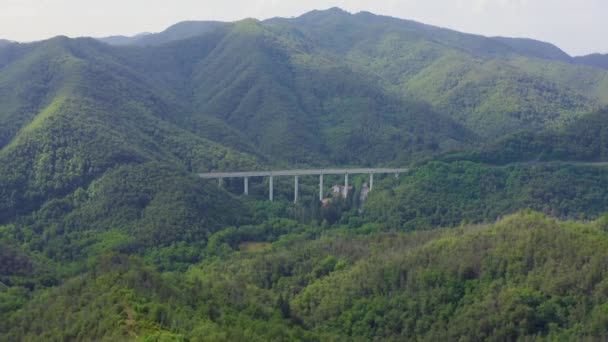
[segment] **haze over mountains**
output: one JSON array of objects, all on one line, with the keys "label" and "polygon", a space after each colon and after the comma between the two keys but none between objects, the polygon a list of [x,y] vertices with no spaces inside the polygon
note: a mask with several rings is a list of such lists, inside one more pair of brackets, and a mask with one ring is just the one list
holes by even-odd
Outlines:
[{"label": "haze over mountains", "polygon": [[[606,245],[604,220],[586,226],[561,224],[532,213],[521,214],[477,235],[477,227],[461,228],[462,236],[436,232],[400,237],[415,253],[394,246],[384,233],[458,226],[470,222],[493,222],[499,217],[530,208],[561,218],[597,219],[608,207],[608,171],[594,164],[608,159],[608,56],[571,57],[552,44],[526,39],[477,36],[365,12],[351,14],[335,8],[296,17],[234,22],[181,22],[160,33],[97,39],[60,37],[28,44],[0,42],[0,266],[0,335],[15,340],[27,338],[110,339],[143,336],[219,336],[218,340],[297,338],[308,340],[367,336],[436,338],[464,334],[510,338],[537,336],[602,336],[603,273],[608,269],[596,247]],[[268,203],[266,181],[252,181],[251,198],[237,196],[243,185],[228,181],[223,188],[196,178],[196,172],[332,166],[413,166],[412,172],[399,179],[380,179],[361,209],[350,199],[334,199],[334,205],[322,209],[317,200],[317,180],[302,180],[302,205],[287,204],[293,180],[277,180],[277,203]],[[526,329],[502,325],[498,317],[480,329],[463,330],[459,312],[475,318],[490,308],[491,291],[497,291],[504,306],[527,314],[517,319]],[[465,254],[469,243],[486,246],[483,262],[470,255],[457,265],[448,254],[440,256],[436,269],[428,258],[445,244]],[[426,312],[409,299],[422,282],[436,289],[425,294],[436,311]],[[42,323],[32,319],[48,306],[59,312],[78,312],[81,318],[58,323],[49,313]],[[546,276],[565,259],[570,273],[555,287]],[[571,280],[581,267],[593,268],[584,289]],[[561,253],[565,243],[586,250],[587,259]],[[532,253],[544,238],[554,237],[545,257]],[[386,262],[384,275],[373,273],[373,257]],[[250,260],[246,248],[275,248]],[[529,226],[542,227],[532,249]],[[488,236],[501,233],[505,240],[490,246]],[[45,321],[65,325],[61,330],[44,329]],[[382,253],[364,247],[372,239]],[[518,243],[514,254],[507,254],[512,239]],[[365,179],[355,178],[352,184],[360,190]],[[331,298],[357,298],[362,300],[331,302]],[[596,294],[593,302],[583,300],[587,292]],[[225,299],[226,287],[237,295]],[[148,266],[171,273],[162,276]],[[95,306],[86,298],[101,298]],[[380,314],[391,306],[391,315]]]}]

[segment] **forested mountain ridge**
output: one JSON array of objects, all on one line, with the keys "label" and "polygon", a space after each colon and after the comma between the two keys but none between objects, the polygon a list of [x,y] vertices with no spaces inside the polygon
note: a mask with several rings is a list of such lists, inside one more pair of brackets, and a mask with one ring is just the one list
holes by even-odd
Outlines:
[{"label": "forested mountain ridge", "polygon": [[[115,63],[104,51],[107,47],[92,40],[71,40],[61,37],[32,46],[26,57],[0,68],[0,97],[2,106],[3,144],[0,153],[0,219],[1,223],[16,222],[23,229],[41,229],[45,234],[45,244],[38,233],[25,239],[33,244],[43,243],[45,249],[58,242],[57,258],[77,261],[79,256],[69,251],[69,246],[61,246],[63,239],[79,237],[112,229],[137,237],[139,242],[149,232],[147,244],[156,243],[171,225],[178,239],[186,238],[185,234],[202,235],[227,221],[240,221],[230,211],[240,212],[243,218],[248,216],[240,203],[224,192],[196,181],[194,171],[224,168],[255,168],[257,164],[255,156],[238,152],[179,128],[164,118],[179,107],[172,106],[157,93],[155,87]],[[162,241],[172,240],[165,234]],[[189,234],[182,229],[193,229]]]},{"label": "forested mountain ridge", "polygon": [[[532,126],[536,128],[557,127],[570,122],[603,104],[608,104],[608,73],[603,71],[596,73],[592,67],[601,67],[601,64],[583,62],[586,58],[573,58],[552,44],[532,40],[498,37],[486,37],[453,31],[411,21],[376,15],[366,12],[352,14],[336,8],[324,11],[314,11],[295,18],[274,18],[259,23],[270,30],[279,32],[284,36],[306,37],[306,46],[314,48],[315,53],[332,56],[358,71],[378,77],[382,86],[401,97],[431,103],[437,111],[450,115],[481,136],[491,138]],[[565,71],[561,74],[551,70]],[[197,32],[194,28],[190,34]]]},{"label": "forested mountain ridge", "polygon": [[[238,23],[188,22],[177,24],[161,34],[143,36],[137,39],[155,39],[167,43],[142,49],[125,47],[111,52],[121,56],[120,63],[138,67],[156,82],[163,82],[164,92],[173,92],[181,103],[192,102],[195,108],[190,108],[189,122],[202,128],[227,123],[232,132],[225,133],[226,129],[206,129],[205,134],[215,134],[234,143],[254,142],[255,148],[271,154],[282,153],[287,160],[308,163],[333,149],[334,158],[343,155],[347,142],[365,135],[357,133],[362,127],[332,127],[343,118],[328,120],[332,128],[324,128],[319,116],[334,117],[352,109],[354,95],[368,94],[372,101],[361,99],[356,107],[367,101],[365,112],[387,113],[379,120],[368,119],[371,125],[390,120],[393,126],[405,128],[397,121],[418,122],[419,137],[393,137],[389,139],[412,142],[430,134],[423,122],[430,121],[417,112],[439,112],[443,122],[448,115],[478,136],[490,138],[528,128],[561,127],[608,101],[608,72],[572,64],[569,56],[550,44],[525,39],[491,38],[466,34],[409,21],[363,13],[353,15],[338,9],[315,11],[294,19],[246,20]],[[458,128],[442,133],[444,137],[431,137],[413,150],[429,150],[428,146],[459,146],[458,141],[470,140],[471,135]],[[372,142],[387,145],[385,139],[396,134],[387,127],[377,127],[377,137],[360,145]],[[354,151],[339,162],[346,162],[364,153],[357,163],[367,160],[371,151]],[[269,131],[252,136],[243,128],[253,126]],[[324,132],[326,143],[316,141],[309,132]],[[286,155],[284,145],[303,150]],[[296,123],[305,127],[304,133],[292,127]],[[262,100],[255,103],[248,99],[255,95]],[[293,142],[287,132],[298,132]],[[187,66],[170,65],[169,59]],[[328,89],[317,89],[329,81]],[[399,113],[395,105],[410,113]]]},{"label": "forested mountain ridge", "polygon": [[[305,50],[299,50],[306,42],[291,36],[283,37],[280,33],[266,29],[257,22],[250,20],[222,27],[206,35],[157,47],[143,48],[110,48],[82,38],[70,48],[94,49],[112,61],[111,67],[125,70],[126,74],[143,81],[155,89],[166,102],[171,114],[165,118],[186,129],[249,153],[261,152],[280,156],[281,160],[304,163],[368,163],[404,159],[413,154],[437,151],[471,142],[474,135],[448,118],[436,113],[425,104],[395,97],[370,81],[368,76],[341,65],[334,59],[325,58],[325,66],[309,62],[313,58],[324,58]],[[382,146],[384,153],[380,154],[367,150],[373,146]],[[252,130],[245,127],[257,127]]]},{"label": "forested mountain ridge", "polygon": [[[487,44],[492,41],[494,53],[498,54],[513,53],[530,57],[606,68],[603,54],[594,54],[572,57],[553,44],[532,39],[524,38],[496,37],[484,37],[477,35],[460,33],[450,30],[423,24],[408,20],[390,18],[394,21],[420,29],[425,27],[427,31],[438,33],[434,37],[450,35],[457,37],[456,42],[461,44],[466,40],[472,41],[467,44],[469,48],[476,45],[480,48],[484,43],[470,43],[476,40],[485,40]],[[111,45],[159,45],[173,41],[186,39],[196,36],[223,25],[228,25],[228,22],[206,21],[186,21],[175,24],[160,33],[144,33],[133,36],[118,36],[106,37],[97,39]],[[337,7],[324,11],[314,11],[309,14],[332,12],[341,14],[345,12]],[[281,22],[293,20],[282,18],[273,18],[263,21],[267,23]],[[358,15],[374,15],[368,12],[362,12]]]},{"label": "forested mountain ridge", "polygon": [[[604,161],[606,154],[606,110],[595,110],[608,102],[608,71],[598,67],[576,65],[556,46],[531,40],[481,37],[368,13],[351,14],[334,9],[309,13],[297,18],[177,24],[165,33],[136,37],[146,44],[123,41],[122,46],[112,46],[95,39],[58,37],[41,42],[0,46],[0,340],[87,340],[184,339],[245,340],[452,339],[462,335],[474,339],[592,339],[605,334],[604,282],[608,169],[554,161]],[[301,201],[293,205],[293,179],[275,178],[275,202],[268,202],[268,179],[251,179],[249,196],[243,196],[243,180],[204,181],[196,177],[196,172],[337,166],[413,166],[407,174],[375,178],[374,190],[365,198],[368,176],[351,176],[352,191],[347,198],[334,195],[330,187],[345,180],[326,176],[322,194],[331,200],[318,203],[318,178],[300,178]],[[495,223],[500,217],[531,208],[556,218],[586,220],[586,223],[561,222],[527,211]]]},{"label": "forested mountain ridge", "polygon": [[[320,45],[344,57],[347,62],[355,67],[378,76],[385,87],[402,96],[413,98],[433,104],[435,109],[454,118],[481,136],[493,137],[531,127],[538,129],[562,125],[607,101],[605,97],[608,81],[606,72],[575,65],[558,49],[550,45],[529,40],[491,38],[461,33],[409,21],[375,15],[364,12],[353,15],[338,9],[312,12],[295,19],[277,19],[269,23],[295,28]],[[538,68],[545,65],[555,68],[566,69],[567,78]],[[591,82],[591,87],[579,85],[577,80]],[[595,74],[590,78],[582,76],[588,72]]]},{"label": "forested mountain ridge", "polygon": [[[17,235],[10,238],[37,248],[51,258],[64,261],[76,261],[83,256],[79,246],[73,251],[68,241],[90,237],[96,242],[98,232],[108,231],[123,237],[116,248],[138,250],[154,244],[205,238],[211,232],[227,224],[248,221],[248,211],[241,202],[216,187],[196,182],[195,173],[213,170],[255,169],[264,164],[298,163],[307,164],[373,164],[407,159],[418,153],[434,153],[473,141],[474,135],[451,120],[433,112],[428,106],[397,99],[369,82],[366,75],[331,64],[320,70],[297,60],[311,57],[289,44],[304,44],[296,39],[286,40],[251,20],[223,27],[203,36],[150,48],[124,48],[112,47],[88,38],[72,39],[62,37],[31,44],[12,44],[0,50],[0,223],[17,223],[18,231],[29,230],[33,235]],[[136,241],[134,246],[122,246],[127,241]],[[327,87],[319,93],[318,85]]]},{"label": "forested mountain ridge", "polygon": [[[480,54],[490,54],[503,55],[507,53],[513,53],[526,56],[568,62],[573,59],[568,54],[552,44],[531,39],[500,37],[486,37],[470,34],[466,34],[451,30],[424,24],[409,20],[400,19],[384,16],[378,16],[368,12],[361,12],[354,15],[360,19],[375,17],[384,24],[390,24],[402,26],[418,32],[428,37],[456,47]],[[163,43],[186,39],[203,34],[211,29],[230,24],[226,22],[206,21],[184,21],[171,26],[162,32],[132,36],[132,44],[146,45],[136,41],[145,37],[162,36],[167,39],[152,39]],[[294,23],[300,25],[317,24],[319,19],[331,21],[337,16],[354,16],[338,7],[330,9],[313,11],[296,18],[274,18],[263,21],[260,23],[270,25],[278,23]],[[105,37],[98,40],[104,41]]]}]

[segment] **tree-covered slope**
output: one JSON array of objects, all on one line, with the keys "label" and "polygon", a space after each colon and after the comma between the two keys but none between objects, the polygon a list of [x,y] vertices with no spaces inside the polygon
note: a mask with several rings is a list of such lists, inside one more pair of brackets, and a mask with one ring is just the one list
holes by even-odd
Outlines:
[{"label": "tree-covered slope", "polygon": [[[447,149],[467,142],[473,137],[466,130],[422,104],[397,98],[387,93],[367,76],[339,63],[335,58],[320,55],[296,33],[271,30],[253,21],[241,22],[216,46],[195,71],[194,83],[196,105],[204,111],[213,114],[249,136],[263,151],[290,161],[312,163],[325,162],[345,164],[369,164],[398,159],[404,159],[417,152]],[[246,50],[248,58],[241,58]]]},{"label": "tree-covered slope", "polygon": [[[290,19],[250,20],[227,24],[183,23],[155,36],[150,44],[114,46],[91,39],[58,38],[31,44],[10,44],[0,48],[0,340],[368,340],[526,339],[577,340],[605,337],[606,219],[583,223],[559,222],[528,211],[493,224],[499,217],[530,208],[557,218],[595,220],[608,208],[608,170],[601,165],[576,163],[606,161],[606,110],[589,111],[607,101],[608,72],[590,65],[577,65],[555,46],[530,40],[481,37],[367,13],[352,15],[333,8]],[[318,178],[301,177],[301,202],[291,204],[293,179],[276,179],[276,202],[266,202],[267,180],[251,179],[252,196],[241,198],[242,180],[218,182],[197,179],[196,172],[328,166],[401,166],[412,163],[411,171],[398,177],[378,175],[372,192],[363,196],[365,176],[351,177],[352,195],[322,206],[317,199]],[[326,194],[336,178],[326,177]],[[515,133],[525,127],[532,133]]]},{"label": "tree-covered slope", "polygon": [[474,138],[474,134],[424,104],[392,95],[366,74],[352,69],[334,56],[324,54],[298,33],[269,28],[254,20],[246,20],[227,26],[223,26],[203,36],[145,49],[113,49],[121,62],[162,86],[166,93],[184,106],[184,110],[169,118],[185,129],[240,150],[274,156],[272,161],[305,164],[373,164],[398,160],[405,162],[417,155],[434,153],[469,144]]},{"label": "tree-covered slope", "polygon": [[[137,40],[150,39],[159,41],[146,48],[125,47],[108,50],[118,64],[136,71],[183,107],[169,118],[184,128],[236,149],[276,156],[292,163],[338,163],[367,164],[393,160],[407,160],[413,157],[462,146],[478,136],[490,139],[527,128],[539,129],[563,127],[603,103],[607,103],[608,71],[575,64],[573,59],[553,45],[532,40],[477,36],[364,12],[352,15],[337,8],[325,11],[314,11],[292,19],[276,18],[261,22],[250,19],[235,23],[197,22],[179,23],[160,34],[140,36]],[[381,147],[386,156],[369,149],[372,145]],[[440,122],[439,128],[429,129],[430,122]]]},{"label": "tree-covered slope", "polygon": [[0,152],[0,223],[14,223],[18,232],[30,231],[27,236],[16,232],[16,242],[28,244],[56,260],[79,260],[82,256],[71,251],[70,239],[89,235],[94,242],[102,231],[114,230],[135,240],[139,246],[170,243],[178,240],[201,239],[219,226],[236,222],[248,216],[242,204],[227,193],[197,179],[194,174],[200,170],[256,168],[256,158],[236,151],[184,130],[165,118],[180,110],[146,79],[117,63],[104,45],[88,39],[78,40],[58,38],[27,47],[32,51],[0,69],[0,102],[3,106],[0,117],[11,124],[4,132],[4,143]]},{"label": "tree-covered slope", "polygon": [[603,109],[589,114],[574,122],[560,129],[540,131],[540,132],[526,131],[505,136],[481,147],[460,153],[449,154],[445,156],[444,160],[467,160],[497,165],[503,165],[512,163],[525,162],[533,163],[538,162],[557,161],[587,163],[600,163],[608,160],[608,109]]},{"label": "tree-covered slope", "polygon": [[401,182],[378,183],[368,198],[364,211],[368,220],[379,223],[388,227],[397,226],[412,230],[442,226],[455,226],[463,222],[485,222],[492,221],[504,215],[528,208],[534,209],[555,217],[568,218],[596,218],[608,209],[608,193],[604,190],[608,185],[608,169],[604,167],[563,163],[517,164],[500,167],[463,161],[448,162],[431,162],[416,168],[406,175],[401,176]]},{"label": "tree-covered slope", "polygon": [[12,340],[65,339],[93,340],[177,339],[230,341],[299,340],[444,340],[468,338],[472,340],[515,340],[519,339],[564,340],[601,339],[606,333],[606,283],[608,240],[603,219],[592,223],[559,222],[536,213],[526,211],[488,226],[465,226],[452,230],[439,230],[425,233],[356,235],[328,234],[322,239],[308,241],[299,237],[297,231],[265,250],[235,252],[225,244],[222,258],[210,259],[184,273],[159,273],[135,258],[112,254],[99,258],[89,272],[66,282],[57,288],[40,292],[23,308],[0,320],[1,337]]},{"label": "tree-covered slope", "polygon": [[424,105],[392,97],[383,88],[373,85],[367,76],[340,65],[331,55],[323,67],[309,61],[322,59],[304,48],[308,41],[267,29],[258,22],[247,21],[217,29],[202,36],[156,47],[114,47],[89,39],[56,38],[33,44],[13,44],[0,50],[0,223],[8,226],[3,236],[12,244],[43,258],[46,263],[58,263],[63,271],[57,278],[78,273],[85,261],[105,250],[142,254],[155,246],[164,248],[177,243],[204,243],[211,233],[225,226],[250,221],[250,207],[217,186],[200,181],[194,174],[205,171],[254,169],[263,164],[376,164],[411,158],[417,154],[434,153],[469,143],[475,135]]},{"label": "tree-covered slope", "polygon": [[[537,129],[554,126],[560,126],[573,120],[608,100],[605,96],[605,81],[607,73],[603,70],[590,70],[576,65],[569,56],[550,44],[524,39],[491,38],[466,34],[409,21],[379,16],[364,12],[353,15],[338,9],[315,11],[294,19],[276,19],[268,21],[267,25],[297,29],[317,45],[342,57],[353,67],[379,77],[382,85],[403,97],[407,97],[431,103],[437,111],[448,114],[481,136],[492,138],[507,133],[533,127]],[[556,73],[537,71],[539,63],[564,68],[572,77],[566,80]],[[589,84],[589,72],[594,80]],[[512,63],[514,58],[520,63]]]},{"label": "tree-covered slope", "polygon": [[[196,78],[200,92],[194,103],[216,115],[242,117],[245,110],[248,118],[263,121],[263,125],[242,121],[230,125],[255,126],[270,130],[252,139],[274,154],[276,150],[263,139],[280,129],[294,131],[289,122],[283,122],[286,112],[306,118],[297,123],[309,129],[324,130],[312,121],[308,109],[319,113],[324,109],[311,107],[327,100],[326,89],[309,94],[308,85],[302,86],[302,81],[317,71],[336,84],[353,81],[351,73],[368,87],[377,88],[399,101],[429,103],[434,111],[449,116],[482,137],[490,139],[526,128],[562,127],[603,104],[608,104],[608,72],[601,68],[601,62],[586,63],[584,58],[574,58],[549,43],[526,39],[478,36],[409,21],[364,12],[353,14],[334,8],[326,11],[314,11],[295,18],[275,18],[260,22],[249,20],[234,24],[198,22],[182,22],[158,35],[150,35],[138,39],[157,39],[161,42],[173,42],[197,35],[218,36],[217,30],[229,31],[210,54],[193,73],[204,72],[206,76]],[[308,141],[302,148],[315,151],[326,147]],[[377,101],[371,110],[392,111],[382,107],[383,100]],[[302,134],[296,138],[305,141],[312,139]],[[297,94],[291,94],[293,85],[298,85]],[[254,113],[263,107],[264,117]],[[256,102],[248,99],[254,96],[263,99]],[[270,128],[265,123],[269,120],[275,122]],[[293,141],[280,141],[293,147]],[[593,60],[601,61],[601,56],[593,56]],[[342,98],[354,94],[336,94]],[[352,110],[348,106],[340,111]],[[242,98],[248,102],[238,102]]]}]

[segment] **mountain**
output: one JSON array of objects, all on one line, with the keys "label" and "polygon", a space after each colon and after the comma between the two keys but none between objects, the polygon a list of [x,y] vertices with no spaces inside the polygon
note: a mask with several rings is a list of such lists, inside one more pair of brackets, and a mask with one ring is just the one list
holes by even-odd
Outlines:
[{"label": "mountain", "polygon": [[[550,44],[529,39],[521,39],[498,37],[486,37],[478,35],[468,34],[425,24],[414,21],[378,15],[368,12],[361,12],[352,14],[339,8],[333,8],[323,11],[313,11],[296,18],[275,18],[265,21],[270,25],[274,24],[292,26],[317,39],[317,43],[322,44],[335,50],[346,53],[355,49],[361,49],[360,45],[369,44],[370,35],[379,38],[391,33],[394,38],[402,40],[402,42],[424,40],[432,40],[451,48],[458,49],[474,56],[503,56],[509,54],[516,54],[531,57],[547,56],[557,60],[568,61],[570,57],[558,48]],[[331,37],[322,37],[329,30],[336,30],[338,34]]]},{"label": "mountain", "polygon": [[[280,77],[290,76],[287,70],[318,69],[316,65],[331,65],[337,74],[329,77],[330,81],[339,80],[346,72],[355,74],[367,88],[372,84],[398,101],[405,101],[411,104],[431,104],[433,111],[448,116],[481,138],[488,139],[530,128],[562,127],[607,102],[608,73],[588,67],[574,65],[568,55],[550,44],[525,39],[491,38],[465,34],[408,21],[362,13],[353,15],[338,9],[315,11],[293,19],[274,18],[263,22],[246,21],[232,25],[245,30],[246,22],[257,36],[267,38],[266,44],[275,44],[266,50],[278,49],[282,55],[281,61],[290,58]],[[244,96],[226,91],[220,97],[210,98],[230,82],[228,78],[219,83],[225,71],[208,88],[205,84],[202,89],[219,89],[205,98],[195,100],[201,108],[210,107],[206,112],[230,111],[240,106],[233,101]],[[268,146],[266,153],[282,153],[284,144],[295,146],[308,140],[301,148],[307,151],[327,151],[326,147],[315,145],[313,137],[296,137],[297,143],[278,140],[274,134],[263,133],[258,137],[249,136],[246,140],[266,139],[279,142],[279,150],[272,150],[271,142],[258,141],[257,145]],[[244,127],[255,126],[275,130],[265,124],[271,117],[263,118],[260,123],[251,113],[254,121],[229,122],[230,126],[242,131]],[[231,61],[230,56],[242,53],[242,47],[256,42],[244,42],[227,47],[221,61]],[[232,40],[237,35],[221,33],[232,30],[227,27],[216,32],[204,35],[197,39],[210,41],[211,37],[228,37]],[[272,103],[274,108],[291,108],[286,112],[303,117],[294,110],[298,104],[288,103],[274,106],[275,99],[266,99],[264,103]],[[234,70],[245,65],[242,60],[238,65],[223,69],[216,67],[209,69],[210,75],[216,70]],[[305,124],[309,131],[324,130],[310,122]],[[182,48],[193,41],[175,41],[175,48]],[[430,144],[456,146],[433,138]],[[260,58],[271,60],[274,56],[259,54]],[[333,71],[321,70],[319,75],[329,75]],[[456,140],[464,140],[453,133],[447,133]],[[223,113],[222,121],[234,114]],[[260,70],[266,78],[273,73]],[[250,110],[249,105],[242,105],[241,110]],[[284,130],[295,131],[284,124]],[[310,75],[315,70],[303,70]],[[308,65],[302,67],[302,61],[307,61]],[[256,61],[256,68],[264,64]],[[230,108],[222,108],[231,101]],[[297,89],[300,95],[305,89]],[[368,153],[361,160],[367,160]],[[315,159],[311,157],[299,161]],[[264,115],[271,116],[267,110]]]},{"label": "mountain", "polygon": [[[363,12],[354,15],[338,9],[311,12],[294,19],[277,18],[262,22],[251,19],[235,23],[191,22],[174,25],[161,36],[147,35],[139,37],[158,41],[142,47],[111,46],[92,39],[70,39],[62,37],[31,44],[11,44],[0,49],[0,224],[25,219],[44,222],[42,213],[59,204],[63,209],[54,211],[49,220],[57,220],[70,215],[78,219],[76,225],[125,227],[140,224],[146,207],[165,191],[166,177],[192,183],[195,172],[268,167],[405,164],[455,150],[468,151],[496,136],[507,137],[518,130],[570,129],[572,142],[586,130],[598,128],[588,111],[606,100],[608,73],[601,69],[567,63],[565,55],[553,46],[532,40],[482,37]],[[133,172],[134,189],[127,187],[107,198],[93,196],[99,184],[111,185],[123,172]],[[111,211],[113,196],[120,197],[138,189],[150,195],[140,201],[127,196],[124,205],[108,218],[87,218],[97,223],[83,224],[87,215]],[[199,185],[192,188],[213,196],[230,196],[224,191]],[[202,206],[192,211],[194,223],[210,215]],[[237,208],[244,204],[237,198],[230,207]],[[508,150],[500,148],[491,154],[496,157]],[[196,228],[206,235],[211,225]],[[569,128],[572,122],[580,122],[583,128]],[[178,39],[200,30],[198,35],[187,39]],[[143,190],[149,184],[159,185],[151,190]],[[210,222],[223,222],[219,215]],[[532,202],[536,208],[546,202]],[[454,218],[441,224],[454,224]]]},{"label": "mountain", "polygon": [[575,61],[576,63],[605,69],[608,69],[608,54],[592,54],[585,56],[575,57]]},{"label": "mountain", "polygon": [[[122,234],[137,234],[129,227],[146,226],[147,246],[158,240],[160,225],[179,225],[183,216],[177,209],[166,218],[153,215],[168,210],[159,198],[175,198],[176,203],[187,203],[189,222],[165,242],[181,241],[192,234],[203,236],[230,222],[246,222],[249,218],[241,199],[231,199],[227,192],[196,183],[193,174],[206,171],[304,166],[405,164],[454,150],[468,150],[496,134],[504,135],[525,128],[565,127],[603,100],[600,94],[608,78],[603,70],[566,64],[557,48],[536,41],[481,37],[368,13],[351,14],[337,9],[311,12],[295,19],[247,20],[235,23],[197,22],[179,24],[166,31],[169,43],[141,47],[111,46],[92,39],[70,39],[62,37],[31,44],[13,44],[0,48],[0,223],[25,222],[24,226],[65,231],[69,226],[88,231],[115,228]],[[223,198],[244,213],[225,220],[222,209],[212,210],[217,198]],[[198,28],[204,33],[187,39],[177,39],[173,33],[191,33]],[[116,190],[112,184],[124,176],[132,183]],[[203,202],[185,200],[196,193],[207,193]],[[166,186],[176,181],[181,184],[177,193]],[[495,217],[506,209],[502,207],[489,217]],[[456,219],[447,219],[442,224],[453,224]],[[548,203],[531,201],[535,207]]]},{"label": "mountain", "polygon": [[[164,118],[175,111],[156,88],[138,75],[116,64],[108,46],[90,39],[71,40],[64,37],[57,38],[25,47],[24,57],[3,66],[0,72],[0,97],[3,133],[0,154],[0,223],[19,221],[21,229],[41,229],[45,232],[47,252],[65,261],[77,259],[80,252],[62,244],[66,237],[74,238],[111,230],[137,238],[137,245],[144,246],[197,236],[202,237],[219,225],[238,221],[247,215],[240,201],[210,185],[201,183],[194,175],[195,171],[222,168],[255,168],[256,159],[181,129]],[[233,210],[241,215],[230,215]],[[55,243],[60,251],[52,249]]]},{"label": "mountain", "polygon": [[[491,138],[526,128],[540,129],[550,126],[560,126],[607,102],[605,94],[607,75],[605,71],[577,66],[570,62],[566,54],[549,44],[520,39],[491,38],[461,33],[426,25],[411,21],[379,16],[364,12],[353,15],[338,9],[326,11],[315,11],[293,19],[272,19],[267,25],[297,30],[316,44],[338,55],[354,68],[376,75],[385,87],[402,96],[431,103],[437,111],[447,114],[481,136]],[[565,74],[552,74],[540,68],[566,69]],[[591,80],[582,75],[593,74]]]},{"label": "mountain", "polygon": [[[367,12],[351,14],[336,7],[325,11],[314,11],[296,18],[275,18],[257,23],[265,29],[265,34],[293,40],[290,44],[299,44],[300,51],[304,45],[311,50],[303,55],[325,56],[316,63],[337,64],[375,79],[374,83],[389,91],[394,97],[432,104],[434,111],[447,115],[479,136],[488,139],[529,128],[539,129],[561,127],[608,103],[608,72],[595,70],[598,64],[583,63],[551,44],[528,39],[489,37],[467,34],[410,21],[377,15]],[[133,45],[155,45],[201,35],[231,24],[212,22],[182,22],[159,34],[146,36]]]},{"label": "mountain", "polygon": [[[608,69],[578,64],[553,45],[532,40],[477,36],[364,12],[355,14],[334,9],[311,12],[296,18],[249,19],[233,23],[191,22],[178,24],[161,33],[131,38],[115,37],[105,40],[60,37],[29,44],[10,44],[0,47],[0,340],[172,340],[177,339],[246,340],[453,339],[464,336],[473,339],[592,339],[605,335],[603,285],[608,177],[604,162],[606,110],[599,109],[608,102]],[[331,186],[344,180],[326,176],[324,194],[332,198],[320,205],[316,177],[300,177],[301,201],[292,205],[293,179],[275,177],[275,202],[267,202],[269,179],[251,178],[251,196],[244,196],[242,179],[209,182],[196,177],[198,172],[385,165],[410,166],[410,171],[397,177],[379,175],[367,199],[367,176],[351,176],[352,191],[347,198],[331,195]],[[530,208],[554,217],[587,221],[563,223],[526,210]],[[495,224],[497,218],[521,212]]]},{"label": "mountain", "polygon": [[1,47],[14,43],[11,41],[3,39],[0,39],[0,47]]},{"label": "mountain", "polygon": [[214,170],[253,169],[291,163],[314,165],[357,164],[370,165],[435,153],[468,144],[474,139],[473,134],[425,105],[397,98],[371,83],[366,75],[342,66],[331,60],[321,66],[305,59],[316,57],[301,49],[306,42],[265,29],[259,22],[250,20],[224,27],[199,37],[156,47],[141,48],[113,47],[91,39],[71,39],[60,37],[38,43],[11,45],[0,50],[0,224],[18,223],[19,229],[34,232],[32,238],[50,259],[70,262],[79,260],[91,252],[67,242],[90,236],[93,240],[106,233],[120,236],[113,248],[138,252],[155,245],[164,246],[181,241],[204,239],[219,227],[250,221],[250,211],[244,203],[223,190],[196,179],[195,173]]},{"label": "mountain", "polygon": [[122,46],[126,45],[149,46],[161,45],[169,42],[186,39],[201,35],[223,26],[228,25],[228,23],[213,21],[184,21],[171,26],[162,32],[156,33],[145,33],[130,37],[126,36],[115,36],[100,38],[98,40],[111,45]]},{"label": "mountain", "polygon": [[[258,150],[279,160],[307,164],[338,163],[368,164],[400,158],[405,159],[413,154],[448,148],[468,143],[474,135],[449,119],[433,111],[425,104],[396,97],[373,83],[367,75],[340,64],[337,60],[325,58],[307,50],[307,42],[299,37],[268,29],[255,20],[246,20],[189,40],[178,41],[148,50],[116,50],[125,64],[161,84],[181,103],[191,104],[190,115],[182,116],[183,127],[196,128],[201,135],[213,134],[218,141],[229,144],[228,139],[241,141],[240,145],[251,144]],[[230,127],[230,131],[219,135],[217,129],[211,130],[206,126],[219,124]],[[372,148],[384,149],[384,153],[380,153]]]}]

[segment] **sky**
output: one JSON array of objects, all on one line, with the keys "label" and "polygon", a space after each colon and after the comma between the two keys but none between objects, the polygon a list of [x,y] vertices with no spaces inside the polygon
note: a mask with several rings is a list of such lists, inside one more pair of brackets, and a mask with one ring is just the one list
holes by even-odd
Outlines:
[{"label": "sky", "polygon": [[465,32],[493,36],[526,37],[553,43],[572,55],[582,55],[596,52],[608,54],[608,0],[290,0],[105,0],[101,1],[83,0],[0,0],[0,38],[24,42],[44,39],[59,35],[66,35],[71,37],[88,36],[132,35],[143,32],[158,32],[175,23],[185,20],[209,20],[234,21],[246,18],[265,19],[278,16],[283,17],[297,16],[314,9],[323,9],[339,7],[352,13],[364,11],[412,20]]}]

